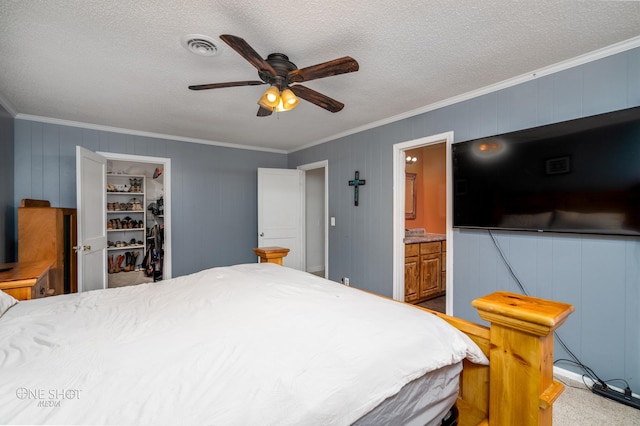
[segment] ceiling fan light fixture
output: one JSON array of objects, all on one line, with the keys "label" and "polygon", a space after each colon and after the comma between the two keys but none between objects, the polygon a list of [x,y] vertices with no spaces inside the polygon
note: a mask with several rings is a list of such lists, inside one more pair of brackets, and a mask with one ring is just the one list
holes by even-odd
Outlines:
[{"label": "ceiling fan light fixture", "polygon": [[259,105],[266,109],[272,109],[278,106],[281,101],[280,92],[277,86],[273,85],[266,90],[258,102]]},{"label": "ceiling fan light fixture", "polygon": [[296,96],[291,89],[287,88],[282,91],[281,98],[282,102],[282,106],[284,110],[290,110],[294,108],[298,105],[299,101],[299,100]]}]

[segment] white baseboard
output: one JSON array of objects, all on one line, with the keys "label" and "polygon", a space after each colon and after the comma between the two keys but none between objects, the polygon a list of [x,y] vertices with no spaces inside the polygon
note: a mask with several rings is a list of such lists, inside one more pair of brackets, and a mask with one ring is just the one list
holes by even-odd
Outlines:
[{"label": "white baseboard", "polygon": [[321,265],[317,266],[311,266],[307,267],[306,272],[312,273],[319,272],[324,270],[324,265]]},{"label": "white baseboard", "polygon": [[569,370],[564,369],[556,366],[553,366],[554,376],[558,376],[561,378],[569,380],[576,382],[580,384],[584,384],[587,386],[592,386],[594,382],[587,376],[584,377],[584,381],[582,375]]},{"label": "white baseboard", "polygon": [[[584,384],[589,387],[596,383],[589,377],[585,375],[583,380],[583,375],[555,366],[553,367],[554,375],[555,376],[575,382],[579,384]],[[607,386],[615,390],[620,392],[624,392],[624,389],[614,386],[607,384]],[[636,398],[640,398],[640,396],[634,392],[632,395]]]}]

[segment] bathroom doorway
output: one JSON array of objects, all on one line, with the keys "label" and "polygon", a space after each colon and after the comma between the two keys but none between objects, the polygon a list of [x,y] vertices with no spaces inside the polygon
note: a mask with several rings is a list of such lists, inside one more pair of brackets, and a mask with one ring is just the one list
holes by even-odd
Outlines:
[{"label": "bathroom doorway", "polygon": [[[393,239],[394,243],[393,254],[394,258],[393,267],[393,297],[397,300],[405,301],[405,242],[432,245],[432,240],[440,242],[439,260],[436,267],[441,269],[442,274],[436,282],[442,286],[440,290],[445,296],[445,312],[452,315],[453,263],[451,180],[450,153],[453,140],[453,131],[440,134],[394,145],[394,186]],[[414,193],[407,187],[411,184],[410,175],[414,175]],[[420,263],[424,259],[418,250],[416,263]],[[435,297],[436,293],[423,293],[423,298]],[[437,254],[429,252],[429,259],[425,258],[425,264]],[[420,266],[416,266],[419,282]],[[415,194],[415,204],[409,199]],[[440,178],[436,179],[435,175],[444,176],[444,181]],[[437,262],[430,262],[431,268]],[[415,217],[409,220],[410,213]],[[429,189],[427,197],[425,188]],[[415,211],[410,212],[412,205]],[[417,235],[411,235],[410,230]]]}]

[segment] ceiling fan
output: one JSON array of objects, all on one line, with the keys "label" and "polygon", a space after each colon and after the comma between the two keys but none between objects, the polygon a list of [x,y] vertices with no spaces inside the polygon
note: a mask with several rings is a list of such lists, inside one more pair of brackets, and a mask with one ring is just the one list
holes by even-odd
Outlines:
[{"label": "ceiling fan", "polygon": [[294,108],[299,102],[297,97],[301,98],[333,113],[343,110],[344,104],[338,101],[298,83],[346,73],[358,71],[359,65],[356,60],[348,56],[300,69],[282,53],[272,53],[264,60],[243,38],[226,34],[219,37],[258,70],[259,80],[193,85],[187,87],[192,90],[202,90],[242,86],[249,86],[269,84],[270,86],[257,103],[260,105],[257,115],[259,117],[271,115],[273,111],[285,111]]}]

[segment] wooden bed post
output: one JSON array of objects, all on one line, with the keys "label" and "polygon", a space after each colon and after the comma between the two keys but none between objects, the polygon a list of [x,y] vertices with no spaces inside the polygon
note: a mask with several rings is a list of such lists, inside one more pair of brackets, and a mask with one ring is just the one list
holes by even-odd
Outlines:
[{"label": "wooden bed post", "polygon": [[489,426],[516,426],[552,425],[552,405],[565,388],[562,384],[553,380],[553,356],[554,330],[562,324],[574,309],[573,305],[504,292],[498,292],[473,300],[471,305],[477,308],[481,318],[490,322],[490,359]]},{"label": "wooden bed post", "polygon": [[258,255],[260,259],[260,263],[274,263],[279,265],[283,265],[283,258],[286,257],[290,249],[281,247],[259,247],[252,250]]}]

